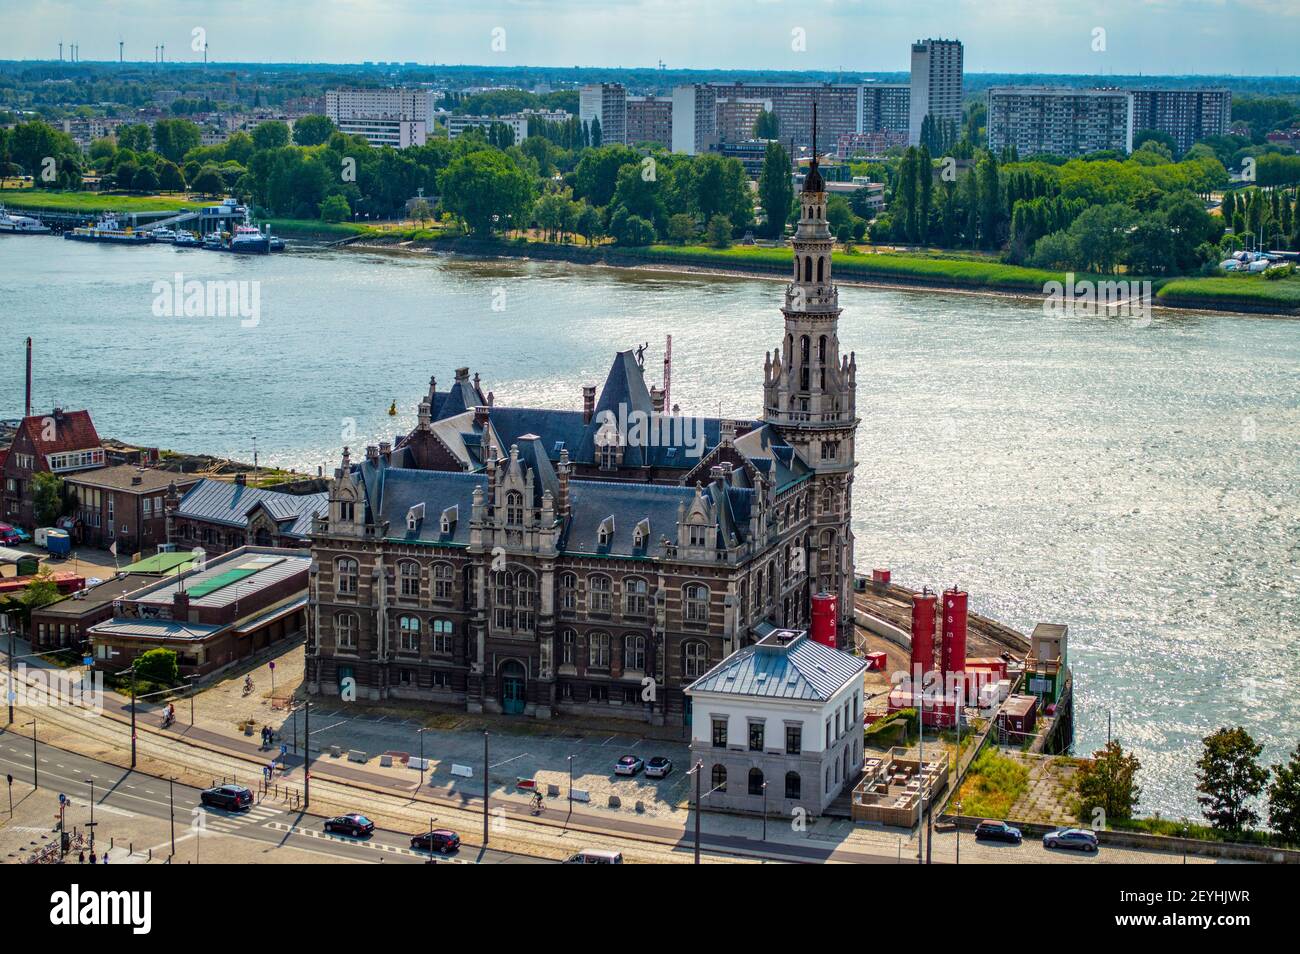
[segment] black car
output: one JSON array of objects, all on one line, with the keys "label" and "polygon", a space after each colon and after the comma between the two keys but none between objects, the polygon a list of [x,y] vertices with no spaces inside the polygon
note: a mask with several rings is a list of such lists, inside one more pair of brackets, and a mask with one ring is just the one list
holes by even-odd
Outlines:
[{"label": "black car", "polygon": [[1019,845],[1022,841],[1022,834],[1020,830],[1003,821],[991,820],[986,819],[980,822],[974,831],[976,840],[999,841]]},{"label": "black car", "polygon": [[253,793],[246,787],[230,784],[226,784],[201,791],[200,800],[202,805],[236,811],[248,809],[252,806],[254,799]]},{"label": "black car", "polygon": [[323,829],[327,832],[333,832],[355,836],[369,835],[374,832],[375,823],[364,815],[353,813],[333,817],[325,821]]},{"label": "black car", "polygon": [[448,854],[458,850],[461,844],[459,835],[455,832],[447,829],[438,829],[412,836],[410,844],[412,849]]}]

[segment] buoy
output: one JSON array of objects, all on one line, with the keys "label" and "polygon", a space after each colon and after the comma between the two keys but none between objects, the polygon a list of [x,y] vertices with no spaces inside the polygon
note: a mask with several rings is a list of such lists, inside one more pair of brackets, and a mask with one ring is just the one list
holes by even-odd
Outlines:
[{"label": "buoy", "polygon": [[396,416],[397,414],[396,402],[393,400],[388,411],[389,416]]}]

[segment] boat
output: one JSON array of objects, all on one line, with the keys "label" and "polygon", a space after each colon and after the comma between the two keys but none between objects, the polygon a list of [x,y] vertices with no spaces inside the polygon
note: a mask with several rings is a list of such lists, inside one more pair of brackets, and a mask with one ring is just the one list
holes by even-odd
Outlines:
[{"label": "boat", "polygon": [[286,250],[286,243],[283,238],[275,237],[271,237],[269,240],[269,248],[270,252],[282,252]]},{"label": "boat", "polygon": [[153,236],[149,232],[135,229],[129,226],[124,227],[120,225],[114,213],[103,213],[95,224],[76,228],[64,233],[64,238],[68,240],[139,245],[154,242]]},{"label": "boat", "polygon": [[258,227],[246,224],[237,226],[229,242],[228,250],[235,253],[246,254],[267,254],[270,250],[270,237],[262,233]]},{"label": "boat", "polygon": [[36,218],[10,213],[0,204],[0,234],[49,234],[52,230]]},{"label": "boat", "polygon": [[204,237],[202,244],[203,248],[209,250],[216,250],[220,251],[226,248],[224,235],[219,231],[215,231],[210,233]]},{"label": "boat", "polygon": [[152,230],[150,233],[154,240],[160,242],[174,242],[177,233],[171,229],[166,227],[160,227]]},{"label": "boat", "polygon": [[196,248],[200,247],[202,243],[196,234],[187,230],[178,230],[175,234],[172,244],[179,248]]}]

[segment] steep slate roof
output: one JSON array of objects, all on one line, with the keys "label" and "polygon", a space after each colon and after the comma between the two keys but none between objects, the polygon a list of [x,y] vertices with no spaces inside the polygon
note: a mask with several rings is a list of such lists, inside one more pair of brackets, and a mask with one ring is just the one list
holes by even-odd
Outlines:
[{"label": "steep slate roof", "polygon": [[763,641],[737,651],[686,688],[688,693],[707,692],[727,695],[827,702],[852,679],[859,679],[867,664],[864,659],[824,646],[803,633],[784,646],[768,637]]},{"label": "steep slate roof", "polygon": [[467,378],[463,380],[456,380],[448,392],[433,392],[431,401],[433,421],[453,416],[487,403],[486,399],[481,390]]},{"label": "steep slate roof", "polygon": [[247,527],[249,515],[259,504],[264,506],[282,533],[306,539],[310,535],[312,518],[325,514],[328,508],[328,493],[296,495],[205,478],[184,494],[178,507],[177,515],[184,517],[236,527]]},{"label": "steep slate roof", "polygon": [[[361,467],[366,478],[367,494],[373,486],[381,496],[370,497],[369,503],[376,520],[390,522],[385,539],[401,541],[463,546],[469,543],[474,488],[481,487],[488,493],[487,475],[457,472],[402,469],[366,462]],[[424,504],[424,518],[413,532],[407,528],[407,512],[417,504]],[[457,507],[457,520],[447,535],[441,532],[441,513],[451,507]]]}]

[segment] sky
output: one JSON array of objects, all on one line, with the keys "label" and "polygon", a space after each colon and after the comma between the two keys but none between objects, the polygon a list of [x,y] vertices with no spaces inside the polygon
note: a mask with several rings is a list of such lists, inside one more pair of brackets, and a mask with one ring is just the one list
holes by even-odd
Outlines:
[{"label": "sky", "polygon": [[711,0],[182,0],[0,0],[0,59],[55,59],[59,42],[80,44],[80,60],[117,60],[117,40],[125,40],[126,59],[152,62],[156,44],[165,43],[168,60],[200,61],[203,36],[214,61],[359,63],[365,61],[551,66],[652,67],[662,60],[668,68],[882,71],[907,70],[910,42],[923,37],[957,38],[964,42],[966,71],[1022,73],[1268,75],[1300,73],[1300,0]]}]

